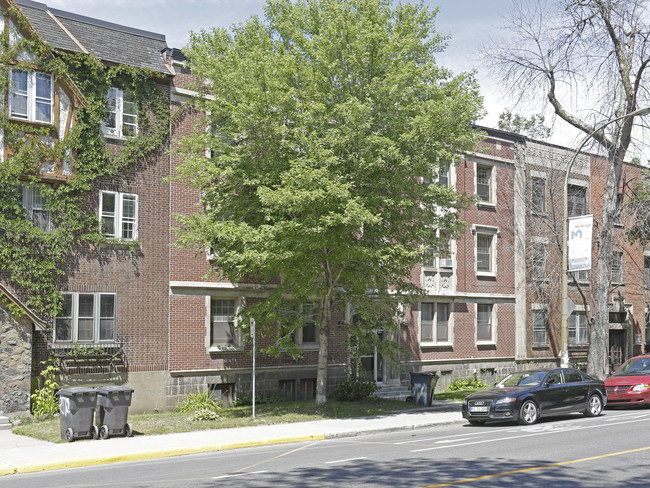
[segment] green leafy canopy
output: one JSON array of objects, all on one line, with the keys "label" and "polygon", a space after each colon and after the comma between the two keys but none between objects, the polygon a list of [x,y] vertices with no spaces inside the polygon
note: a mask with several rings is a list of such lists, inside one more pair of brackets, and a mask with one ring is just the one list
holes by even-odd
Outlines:
[{"label": "green leafy canopy", "polygon": [[470,125],[482,114],[482,101],[473,73],[455,76],[435,63],[435,54],[445,48],[446,37],[435,31],[435,11],[425,6],[374,0],[268,0],[264,20],[254,17],[229,31],[218,29],[193,33],[187,52],[193,72],[200,80],[196,107],[206,113],[206,123],[181,142],[185,160],[178,177],[202,191],[203,209],[190,217],[182,217],[181,245],[215,249],[214,268],[234,282],[253,276],[265,283],[277,283],[268,300],[249,306],[246,312],[282,336],[280,310],[312,299],[324,300],[320,328],[327,330],[330,308],[336,303],[351,303],[356,310],[396,312],[398,299],[407,301],[419,291],[410,274],[423,257],[423,246],[438,247],[437,228],[454,237],[462,227],[457,210],[466,206],[468,200],[452,189],[426,183],[464,151],[473,149],[479,135]]}]

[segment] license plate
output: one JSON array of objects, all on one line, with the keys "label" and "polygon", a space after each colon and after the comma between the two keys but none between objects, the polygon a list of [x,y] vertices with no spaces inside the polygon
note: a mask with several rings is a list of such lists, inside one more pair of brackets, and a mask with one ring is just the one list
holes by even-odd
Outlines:
[{"label": "license plate", "polygon": [[489,411],[489,407],[485,406],[477,406],[475,407],[470,407],[470,412],[487,412]]}]

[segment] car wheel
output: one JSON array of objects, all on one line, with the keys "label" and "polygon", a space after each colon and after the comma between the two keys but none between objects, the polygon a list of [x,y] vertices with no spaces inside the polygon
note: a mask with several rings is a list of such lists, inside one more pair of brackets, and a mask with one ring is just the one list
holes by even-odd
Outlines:
[{"label": "car wheel", "polygon": [[531,425],[535,423],[538,419],[539,415],[539,410],[535,402],[531,400],[526,400],[522,405],[520,409],[519,414],[518,423],[524,425]]},{"label": "car wheel", "polygon": [[603,408],[603,404],[601,399],[598,394],[594,394],[589,397],[587,403],[587,407],[584,413],[584,415],[588,417],[592,417],[599,416],[602,412]]},{"label": "car wheel", "polygon": [[476,426],[478,425],[482,425],[486,422],[483,420],[468,420],[468,422],[472,425]]}]

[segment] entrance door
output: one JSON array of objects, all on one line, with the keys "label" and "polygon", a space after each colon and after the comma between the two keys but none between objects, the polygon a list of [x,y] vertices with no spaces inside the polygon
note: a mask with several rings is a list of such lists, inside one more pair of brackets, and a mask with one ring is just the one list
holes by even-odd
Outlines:
[{"label": "entrance door", "polygon": [[616,369],[625,361],[624,354],[625,331],[621,330],[609,330],[609,351],[610,371],[614,371]]},{"label": "entrance door", "polygon": [[[361,356],[360,361],[364,377],[377,383],[384,383],[386,379],[386,368],[385,361],[383,357],[376,347],[374,347],[370,354],[364,355]],[[385,334],[383,330],[376,333],[382,341],[385,339]]]}]

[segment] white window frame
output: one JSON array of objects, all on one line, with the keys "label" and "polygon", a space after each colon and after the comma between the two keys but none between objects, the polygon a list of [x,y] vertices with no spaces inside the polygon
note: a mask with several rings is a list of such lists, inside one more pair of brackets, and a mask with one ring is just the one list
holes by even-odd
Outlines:
[{"label": "white window frame", "polygon": [[[51,218],[51,211],[46,209],[47,203],[47,198],[41,194],[37,186],[22,183],[18,185],[21,196],[22,204],[29,220],[42,231],[48,232],[52,229]],[[38,219],[35,215],[39,213],[43,215],[43,219]]]},{"label": "white window frame", "polygon": [[531,259],[532,277],[534,280],[541,281],[547,278],[546,270],[547,254],[546,244],[542,241],[532,242],[532,255]]},{"label": "white window frame", "polygon": [[[480,197],[476,205],[483,206],[496,206],[497,201],[496,196],[497,189],[496,186],[496,167],[492,164],[480,162],[475,162],[475,169],[474,180],[475,186],[475,194]],[[489,170],[489,175],[487,183],[488,194],[486,200],[479,192],[479,170]],[[481,184],[485,186],[485,183]]]},{"label": "white window frame", "polygon": [[[294,332],[293,337],[294,343],[301,348],[306,349],[319,349],[319,329],[318,325],[319,321],[318,319],[320,311],[318,302],[312,301],[314,302],[307,302],[300,307],[301,316],[305,318],[305,326],[297,328]],[[304,328],[308,326],[314,326],[314,341],[305,342],[304,337]],[[311,322],[307,320],[306,310],[309,306],[313,307],[312,312],[310,315],[313,319]]]},{"label": "white window frame", "polygon": [[[548,308],[544,305],[536,304],[532,304],[532,340],[533,345],[542,346],[548,344]],[[541,316],[543,319],[543,332],[544,340],[542,341],[536,340],[536,334],[538,334],[542,328],[539,323],[536,319]]]},{"label": "white window frame", "polygon": [[[475,341],[477,345],[492,345],[496,344],[497,336],[497,305],[494,303],[476,303],[475,314]],[[490,325],[490,338],[479,338],[479,326],[483,324],[479,324],[479,307],[491,307],[489,316],[490,320],[489,327]]]},{"label": "white window frame", "polygon": [[[128,241],[138,240],[139,212],[139,199],[137,194],[111,191],[101,189],[100,193],[99,212],[100,230],[105,236]],[[104,201],[106,195],[114,195],[115,201],[115,210],[112,212],[105,209]],[[133,202],[134,208],[134,217],[125,216],[125,206],[129,201]],[[113,233],[105,232],[103,222],[108,219],[113,220]],[[125,226],[131,226],[131,236],[128,236]]]},{"label": "white window frame", "polygon": [[[420,303],[420,320],[419,335],[420,343],[423,347],[440,346],[448,347],[453,345],[453,302],[445,301],[424,301]],[[439,328],[442,324],[440,321],[440,313],[441,305],[447,306],[447,320],[446,324],[447,334],[446,338],[442,337],[439,332]],[[425,338],[423,331],[424,327],[431,327],[431,338]],[[424,320],[425,315],[424,310],[430,307],[431,313],[431,320]]]},{"label": "white window frame", "polygon": [[[583,306],[579,306],[568,318],[568,344],[588,344],[589,340],[588,325],[587,316]],[[579,323],[576,324],[576,320],[580,316]]]},{"label": "white window frame", "polygon": [[612,254],[611,282],[614,284],[619,284],[623,283],[623,253],[619,251],[614,251]]},{"label": "white window frame", "polygon": [[[63,315],[56,317],[55,322],[53,338],[55,343],[77,343],[92,344],[113,343],[116,341],[117,321],[117,296],[115,293],[71,292],[64,292],[64,299],[69,296],[71,309],[71,316]],[[80,306],[80,297],[93,297],[93,311],[92,316],[85,317],[81,315]],[[80,336],[80,321],[86,319],[92,319],[92,338],[88,338]],[[102,309],[103,297],[113,297],[113,312],[112,316],[106,316],[102,317]],[[69,339],[59,339],[60,328],[59,323],[65,320],[70,320],[70,335]],[[109,319],[112,324],[112,333],[110,338],[102,338],[102,320]]]},{"label": "white window frame", "polygon": [[[237,316],[243,304],[243,299],[229,296],[211,295],[206,297],[206,333],[205,344],[208,352],[219,352],[242,351],[243,347],[242,335]],[[232,301],[234,313],[229,321],[220,321],[220,323],[232,322],[233,336],[231,341],[227,342],[213,342],[212,327],[213,322],[212,311],[212,300],[217,300]]]},{"label": "white window frame", "polygon": [[[9,76],[8,114],[11,119],[20,120],[28,122],[47,124],[54,124],[54,79],[52,74],[18,69],[9,69]],[[26,91],[17,94],[12,77],[15,72],[25,73],[27,76],[27,82]],[[37,83],[40,76],[49,79],[50,89],[49,98],[41,97],[37,97]],[[49,105],[49,119],[37,119],[37,103]],[[18,112],[13,112],[18,109],[15,107],[14,98],[21,97],[25,99],[26,107],[26,113]]]},{"label": "white window frame", "polygon": [[[588,195],[588,183],[584,181],[580,180],[569,180],[567,190],[567,217],[574,217],[584,215],[588,213],[589,206]],[[572,209],[575,207],[570,190],[572,188],[580,188],[584,193],[584,208],[581,214],[576,211]]]},{"label": "white window frame", "polygon": [[587,270],[578,270],[580,271],[575,271],[571,272],[573,276],[574,276],[576,281],[581,282],[588,282],[589,278],[589,271]]},{"label": "white window frame", "polygon": [[[531,176],[531,208],[534,213],[541,214],[546,214],[546,178],[539,176]],[[541,195],[536,186],[537,184],[541,184]]]},{"label": "white window frame", "polygon": [[[114,114],[115,122],[114,126],[108,125],[106,119],[102,120],[101,126],[103,134],[108,136],[125,139],[131,137],[135,137],[138,133],[139,128],[137,106],[135,102],[125,101],[125,91],[114,87],[108,89],[107,98],[107,106],[106,113]],[[127,133],[125,130],[126,127],[131,127],[132,133]],[[133,117],[134,122],[127,122],[128,117]],[[133,104],[133,109],[127,108],[129,104]],[[114,104],[110,103],[114,100]]]},{"label": "white window frame", "polygon": [[[435,249],[430,247],[426,248],[425,253],[425,260],[422,264],[422,268],[428,270],[436,270],[434,269],[448,270],[453,269],[454,265],[453,256],[454,254],[452,250],[453,244],[453,240],[446,235],[444,231],[438,230],[437,233],[439,239],[447,239],[447,248],[446,252],[441,253]],[[441,257],[446,254],[449,257]]]},{"label": "white window frame", "polygon": [[[472,232],[475,236],[474,245],[474,251],[475,255],[474,264],[475,272],[477,276],[492,277],[497,277],[497,242],[500,235],[499,227],[473,225]],[[479,270],[479,245],[479,237],[490,237],[491,239],[490,245],[489,270]]]}]

